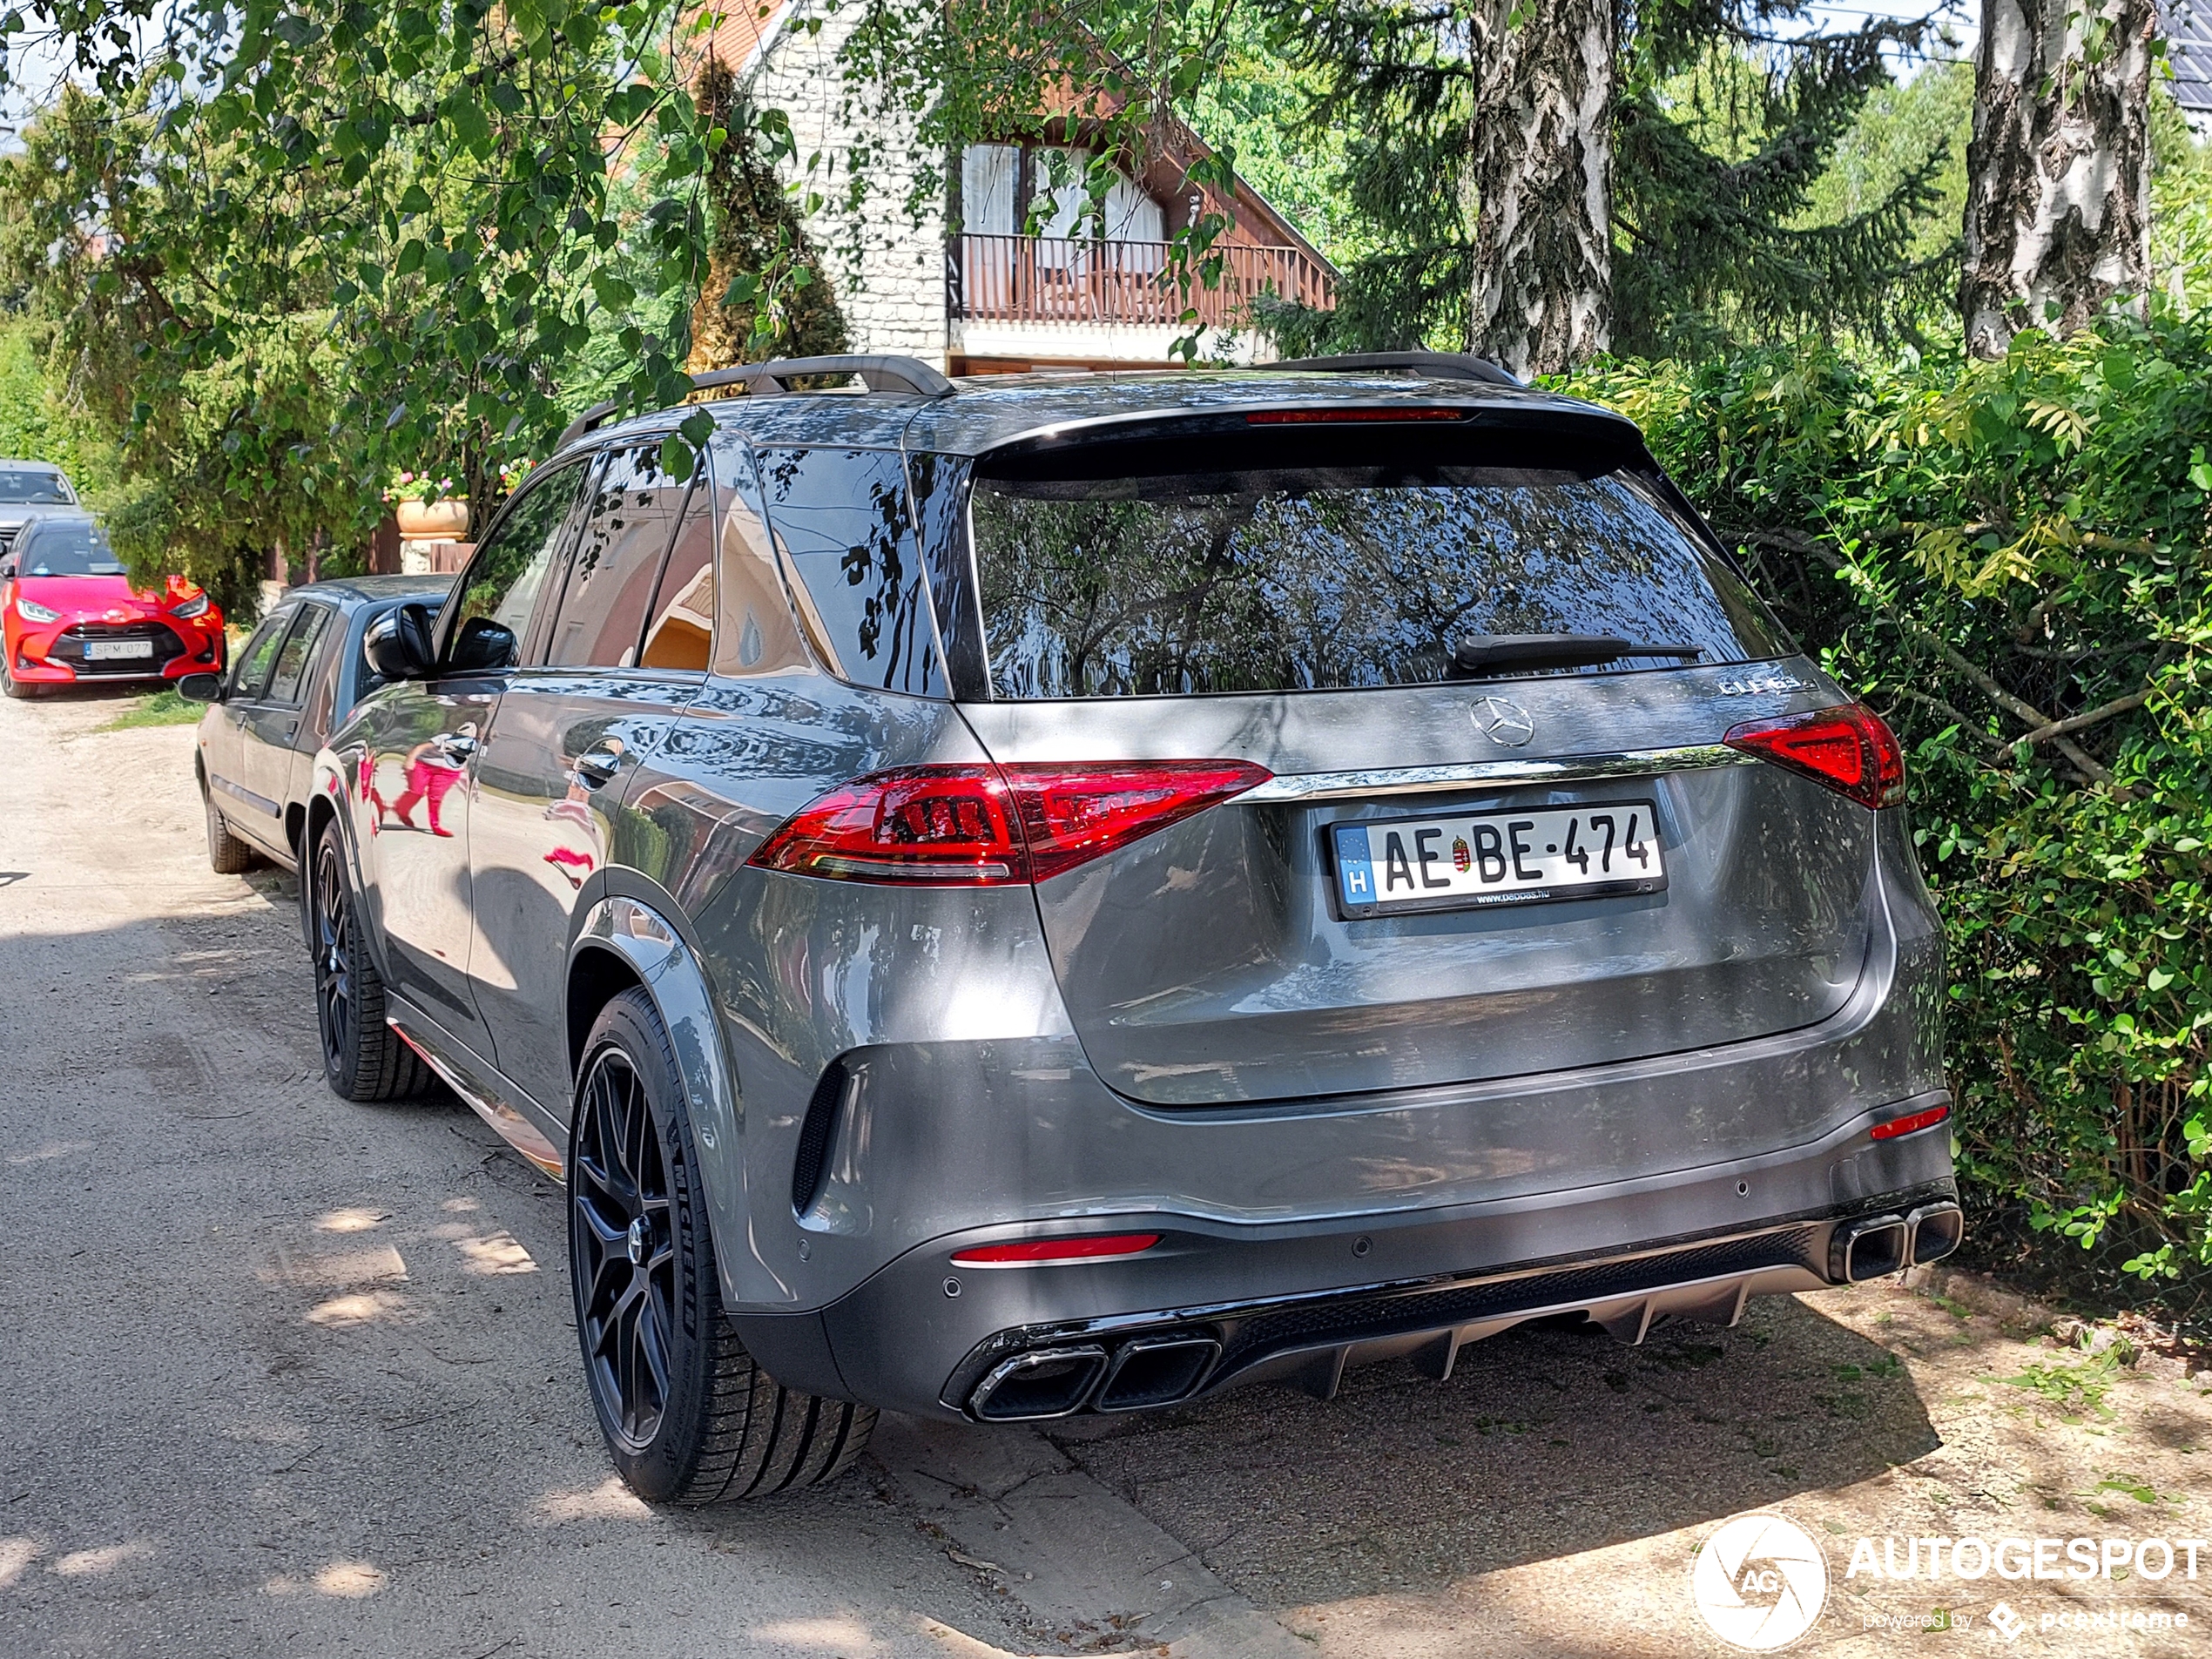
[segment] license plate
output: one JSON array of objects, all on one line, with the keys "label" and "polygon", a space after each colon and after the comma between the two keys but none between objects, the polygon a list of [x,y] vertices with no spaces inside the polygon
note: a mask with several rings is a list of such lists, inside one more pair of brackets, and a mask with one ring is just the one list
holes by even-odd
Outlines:
[{"label": "license plate", "polygon": [[1651,801],[1638,800],[1548,808],[1336,824],[1331,827],[1339,906],[1348,920],[1390,913],[1554,901],[1664,890],[1666,879]]},{"label": "license plate", "polygon": [[87,641],[84,648],[86,661],[144,658],[150,658],[153,654],[153,641],[143,639],[127,639],[110,641]]}]

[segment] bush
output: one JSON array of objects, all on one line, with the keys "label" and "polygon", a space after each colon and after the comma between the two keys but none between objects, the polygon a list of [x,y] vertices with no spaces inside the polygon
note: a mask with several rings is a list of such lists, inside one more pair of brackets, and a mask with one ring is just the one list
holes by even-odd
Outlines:
[{"label": "bush", "polygon": [[2212,1286],[2212,1113],[2206,1058],[2212,1013],[2212,721],[2204,694],[2212,661],[2212,312],[2136,320],[2116,313],[2065,344],[2031,332],[1998,364],[1914,359],[1880,368],[1817,350],[1755,351],[1696,365],[1599,363],[1567,388],[1621,408],[1642,424],[1654,451],[1704,509],[1809,650],[1892,719],[1912,756],[1915,838],[1946,920],[1952,973],[1947,1038],[1962,1172],[1985,1221],[2010,1215],[2147,1280],[2177,1280],[2185,1302]]}]

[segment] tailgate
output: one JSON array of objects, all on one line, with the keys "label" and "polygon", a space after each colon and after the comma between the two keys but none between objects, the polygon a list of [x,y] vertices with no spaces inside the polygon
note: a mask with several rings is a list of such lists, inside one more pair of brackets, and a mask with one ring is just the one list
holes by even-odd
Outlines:
[{"label": "tailgate", "polygon": [[[1725,694],[1738,669],[1261,696],[972,705],[963,710],[987,748],[1001,763],[1226,758],[1267,766],[1275,781],[1038,885],[1040,914],[1064,998],[1091,1063],[1124,1096],[1170,1109],[1288,1100],[1490,1079],[1680,1052],[1807,1026],[1840,1009],[1858,980],[1878,915],[1871,813],[1813,783],[1716,746],[1734,722],[1832,703],[1800,664],[1801,693]],[[1364,910],[1338,873],[1347,828],[1366,828],[1376,883],[1398,877],[1391,848],[1403,846],[1412,867],[1393,901],[1414,900]],[[1585,891],[1558,880],[1562,840],[1602,876],[1606,825],[1625,838],[1636,814],[1645,867],[1616,848],[1621,880]],[[1507,691],[1534,732],[1508,758],[1476,724]]]}]

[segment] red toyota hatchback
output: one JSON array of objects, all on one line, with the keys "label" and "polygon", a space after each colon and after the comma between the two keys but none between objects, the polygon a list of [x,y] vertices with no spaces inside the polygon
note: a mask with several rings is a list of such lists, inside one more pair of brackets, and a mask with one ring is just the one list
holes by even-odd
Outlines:
[{"label": "red toyota hatchback", "polygon": [[0,687],[10,697],[30,696],[39,686],[122,680],[173,680],[192,672],[221,671],[225,658],[224,617],[208,593],[182,577],[170,576],[158,593],[134,591],[104,531],[91,516],[73,513],[37,518],[26,526],[0,562]]}]

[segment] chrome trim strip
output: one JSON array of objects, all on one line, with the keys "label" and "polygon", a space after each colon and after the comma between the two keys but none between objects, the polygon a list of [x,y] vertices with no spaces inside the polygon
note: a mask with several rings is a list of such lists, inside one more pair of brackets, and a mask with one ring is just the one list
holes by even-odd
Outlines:
[{"label": "chrome trim strip", "polygon": [[210,773],[210,781],[214,787],[271,817],[281,816],[283,806],[219,775]]},{"label": "chrome trim strip", "polygon": [[438,1049],[430,1034],[435,1024],[388,993],[386,1023],[459,1096],[461,1099],[534,1167],[559,1184],[566,1184],[564,1156],[542,1128],[513,1103],[497,1096],[490,1082]]},{"label": "chrome trim strip", "polygon": [[1486,762],[1449,765],[1279,775],[1236,798],[1244,802],[1304,802],[1379,795],[1440,792],[1477,787],[1504,787],[1602,779],[1642,777],[1676,771],[1758,764],[1757,757],[1717,744],[1556,759]]}]

